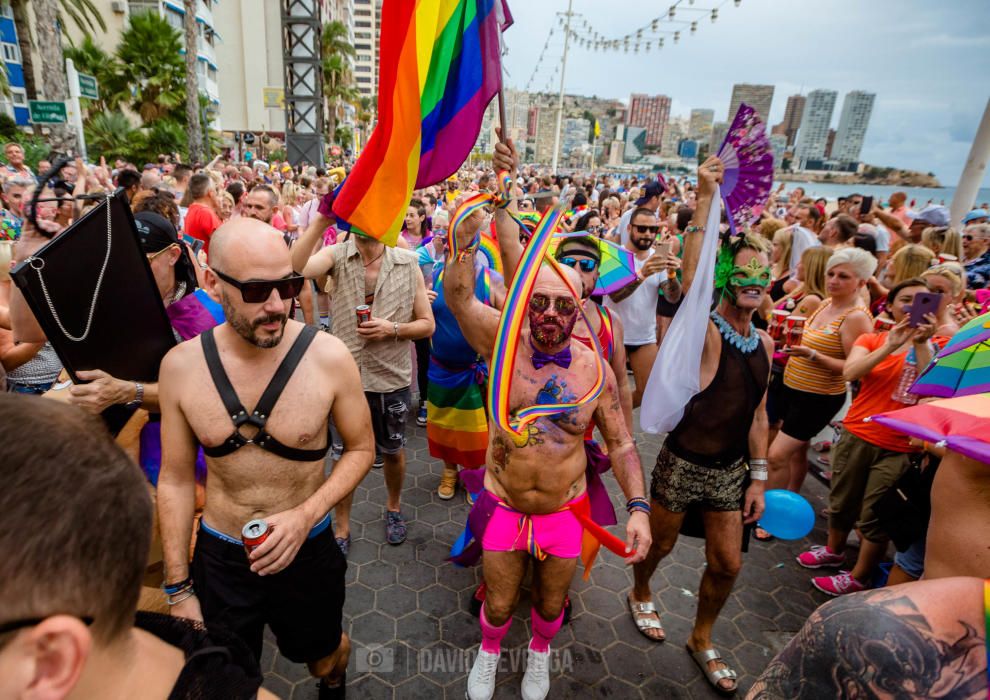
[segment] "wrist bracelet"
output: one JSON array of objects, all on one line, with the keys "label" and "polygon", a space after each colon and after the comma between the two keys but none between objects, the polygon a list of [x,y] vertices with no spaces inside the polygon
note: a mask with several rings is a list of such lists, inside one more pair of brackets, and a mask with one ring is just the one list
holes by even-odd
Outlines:
[{"label": "wrist bracelet", "polygon": [[685,235],[704,231],[703,230],[703,227],[694,225],[690,225],[685,228]]},{"label": "wrist bracelet", "polygon": [[190,576],[176,583],[169,584],[165,583],[162,584],[162,590],[168,595],[173,595],[178,593],[187,588],[191,588],[193,584],[193,580]]},{"label": "wrist bracelet", "polygon": [[811,349],[811,354],[809,358],[812,361],[817,361],[818,351],[815,349]]},{"label": "wrist bracelet", "polygon": [[642,512],[648,515],[652,514],[651,513],[651,509],[649,505],[644,503],[636,503],[627,507],[627,511],[630,515],[637,511]]},{"label": "wrist bracelet", "polygon": [[768,481],[768,471],[764,469],[750,469],[750,478],[755,481]]},{"label": "wrist bracelet", "polygon": [[768,465],[768,460],[765,458],[753,458],[748,461],[751,469],[761,467],[766,468]]},{"label": "wrist bracelet", "polygon": [[168,595],[166,601],[169,606],[174,606],[196,595],[195,591],[191,588],[186,589],[176,597],[172,595]]},{"label": "wrist bracelet", "polygon": [[398,328],[399,326],[398,322],[393,322],[393,326],[394,338],[397,341],[399,338],[399,332]]}]

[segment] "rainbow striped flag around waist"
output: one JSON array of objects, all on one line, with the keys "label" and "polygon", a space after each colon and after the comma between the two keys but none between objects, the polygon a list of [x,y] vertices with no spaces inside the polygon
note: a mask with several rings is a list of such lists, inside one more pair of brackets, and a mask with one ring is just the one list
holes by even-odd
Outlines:
[{"label": "rainbow striped flag around waist", "polygon": [[383,3],[382,12],[378,124],[333,204],[334,214],[348,222],[352,229],[395,246],[413,187],[425,187],[449,177],[465,161],[478,136],[485,108],[501,87],[500,32],[512,23],[505,0],[407,0]]}]

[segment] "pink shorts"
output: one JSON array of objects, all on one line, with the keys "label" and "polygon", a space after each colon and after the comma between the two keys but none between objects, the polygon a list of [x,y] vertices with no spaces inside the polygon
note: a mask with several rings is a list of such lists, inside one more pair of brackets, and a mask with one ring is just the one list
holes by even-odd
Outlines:
[{"label": "pink shorts", "polygon": [[539,560],[543,560],[548,554],[560,558],[578,558],[582,549],[583,527],[568,506],[587,498],[586,492],[570,502],[554,513],[529,515],[515,510],[502,500],[492,494],[498,504],[486,526],[482,541],[482,550],[487,551],[527,551]]}]

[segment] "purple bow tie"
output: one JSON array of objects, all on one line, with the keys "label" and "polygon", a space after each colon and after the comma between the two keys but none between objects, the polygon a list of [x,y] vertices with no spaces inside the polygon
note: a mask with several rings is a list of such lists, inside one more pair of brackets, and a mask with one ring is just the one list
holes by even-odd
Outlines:
[{"label": "purple bow tie", "polygon": [[546,353],[536,348],[531,342],[532,351],[531,360],[535,369],[540,369],[546,365],[551,363],[555,364],[564,369],[568,368],[572,360],[571,348],[569,343],[564,349],[552,354]]}]

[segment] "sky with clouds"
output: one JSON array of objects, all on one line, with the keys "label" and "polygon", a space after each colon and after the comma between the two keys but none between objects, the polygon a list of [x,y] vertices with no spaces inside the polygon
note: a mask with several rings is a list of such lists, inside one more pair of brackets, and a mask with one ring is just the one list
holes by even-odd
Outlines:
[{"label": "sky with clouds", "polygon": [[[569,43],[565,92],[627,100],[632,92],[670,95],[673,115],[687,115],[692,108],[714,108],[716,120],[726,120],[733,83],[747,82],[775,85],[770,124],[781,120],[788,95],[820,88],[839,92],[831,127],[836,128],[845,92],[858,89],[878,94],[861,158],[868,163],[934,172],[945,186],[956,184],[990,93],[990,0],[741,0],[739,8],[730,0],[680,0],[674,19],[699,22],[697,32],[690,36],[688,25],[661,24],[660,29],[682,29],[679,44],[668,33],[663,50],[648,53],[598,52]],[[563,16],[568,0],[507,0],[516,23],[505,33],[507,85],[522,89],[534,75],[530,90],[558,89],[560,56],[563,48]],[[604,38],[621,38],[665,13],[673,0],[573,0],[574,27],[590,37],[580,20],[584,19]],[[551,27],[556,27],[541,63],[537,63]],[[712,24],[709,9],[719,7],[719,19]],[[982,186],[990,186],[989,170]]]}]

